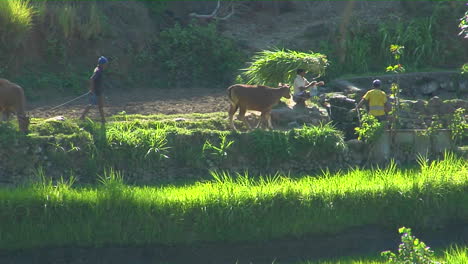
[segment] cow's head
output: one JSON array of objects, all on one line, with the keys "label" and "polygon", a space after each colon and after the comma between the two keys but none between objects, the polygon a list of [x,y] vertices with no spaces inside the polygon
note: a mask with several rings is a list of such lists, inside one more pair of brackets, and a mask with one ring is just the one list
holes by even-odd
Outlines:
[{"label": "cow's head", "polygon": [[289,84],[285,84],[279,83],[279,87],[283,93],[282,92],[282,97],[284,97],[288,99],[292,98],[291,97],[290,89],[290,85]]},{"label": "cow's head", "polygon": [[18,122],[20,131],[25,132],[23,133],[28,133],[29,126],[30,122],[30,117],[29,117],[26,115],[18,115]]}]

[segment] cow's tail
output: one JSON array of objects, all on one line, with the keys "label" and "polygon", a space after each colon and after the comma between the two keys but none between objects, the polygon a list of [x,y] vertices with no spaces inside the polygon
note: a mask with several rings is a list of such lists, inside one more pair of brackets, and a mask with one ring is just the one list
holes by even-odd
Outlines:
[{"label": "cow's tail", "polygon": [[230,86],[227,90],[228,99],[232,102],[233,102],[232,95],[232,91],[234,86]]},{"label": "cow's tail", "polygon": [[233,91],[235,86],[230,86],[227,90],[228,99],[229,99],[231,105],[230,108],[229,112],[236,113],[239,107],[239,106],[234,100],[233,95]]}]

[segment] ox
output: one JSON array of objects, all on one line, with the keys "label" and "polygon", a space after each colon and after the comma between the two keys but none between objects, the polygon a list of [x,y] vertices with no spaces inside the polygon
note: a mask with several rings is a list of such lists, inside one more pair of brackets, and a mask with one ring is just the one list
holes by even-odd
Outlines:
[{"label": "ox", "polygon": [[28,117],[25,112],[25,98],[23,89],[20,86],[5,79],[0,79],[0,110],[3,114],[3,121],[8,121],[11,113],[15,113],[17,116],[19,128],[21,131],[27,133],[30,121]]},{"label": "ox", "polygon": [[257,129],[261,123],[267,123],[268,128],[272,129],[271,118],[270,112],[274,105],[278,104],[282,97],[289,99],[291,98],[290,91],[290,86],[286,84],[284,85],[280,83],[279,88],[273,88],[265,86],[237,84],[229,87],[227,90],[229,99],[231,103],[229,111],[229,117],[230,125],[233,130],[236,130],[233,121],[233,117],[239,108],[239,120],[241,120],[251,129],[250,125],[245,118],[245,114],[247,110],[253,110],[261,112],[261,117],[257,126]]}]

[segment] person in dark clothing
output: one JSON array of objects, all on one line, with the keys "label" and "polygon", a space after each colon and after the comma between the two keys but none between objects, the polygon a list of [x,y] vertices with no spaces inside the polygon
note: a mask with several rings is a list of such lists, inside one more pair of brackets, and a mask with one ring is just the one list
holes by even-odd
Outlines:
[{"label": "person in dark clothing", "polygon": [[103,109],[104,104],[103,89],[102,85],[103,83],[103,74],[105,67],[108,62],[107,58],[101,56],[98,60],[98,64],[94,71],[94,72],[90,79],[90,86],[89,103],[86,107],[80,118],[82,121],[93,105],[97,105],[101,116],[101,121],[104,125],[105,121],[105,117]]}]

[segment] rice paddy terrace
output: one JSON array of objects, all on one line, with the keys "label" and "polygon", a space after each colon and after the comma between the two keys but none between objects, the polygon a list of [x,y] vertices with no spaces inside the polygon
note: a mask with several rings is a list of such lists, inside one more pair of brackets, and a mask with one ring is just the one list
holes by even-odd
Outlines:
[{"label": "rice paddy terrace", "polygon": [[[274,263],[300,263],[307,260],[329,259],[333,263],[384,263],[377,255],[384,250],[394,250],[398,243],[397,229],[402,226],[411,227],[420,238],[436,249],[439,259],[451,257],[465,260],[466,256],[468,208],[468,165],[465,159],[449,154],[440,160],[419,159],[419,165],[406,168],[390,163],[380,167],[332,169],[329,163],[339,164],[346,150],[341,134],[331,126],[306,127],[289,131],[257,131],[246,133],[227,132],[225,113],[180,115],[175,116],[159,115],[149,116],[127,115],[122,113],[113,117],[105,127],[90,120],[84,122],[35,119],[29,136],[20,135],[12,124],[2,125],[2,168],[10,168],[15,177],[2,174],[3,185],[0,189],[0,243],[2,263],[29,263],[42,260],[46,263],[161,263]],[[304,156],[304,147],[317,146],[318,152]],[[175,177],[165,177],[178,167],[186,167]],[[453,243],[462,246],[458,251],[448,249]],[[9,164],[22,164],[16,171]],[[355,256],[338,261],[333,258]],[[326,152],[326,159],[319,159]]]}]

